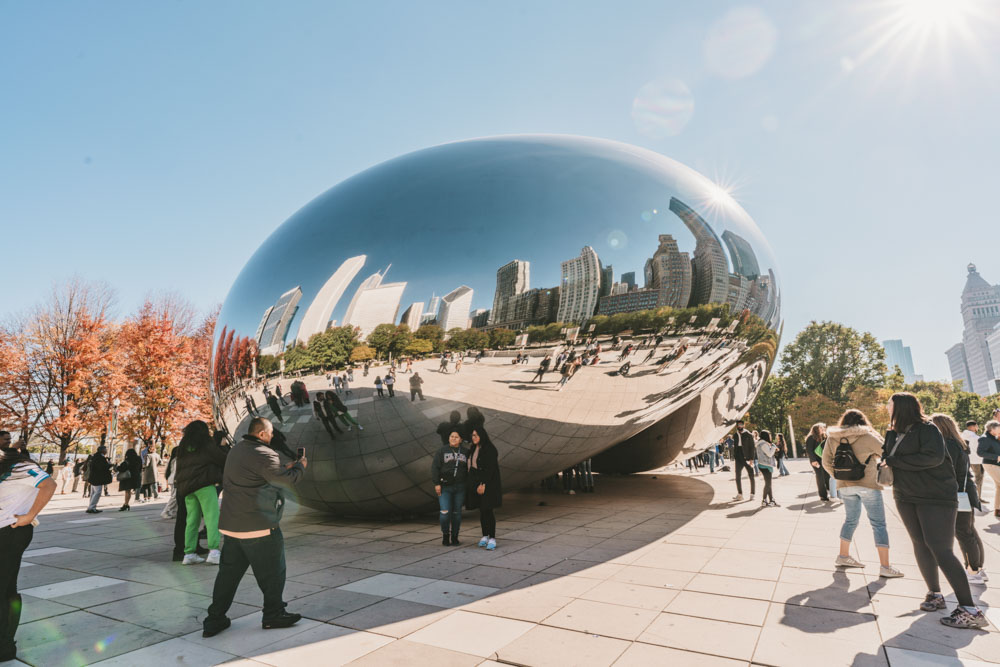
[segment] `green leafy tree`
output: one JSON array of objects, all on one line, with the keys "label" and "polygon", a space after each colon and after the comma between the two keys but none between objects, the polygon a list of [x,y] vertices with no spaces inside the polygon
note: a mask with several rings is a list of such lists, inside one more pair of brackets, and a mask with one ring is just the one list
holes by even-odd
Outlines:
[{"label": "green leafy tree", "polygon": [[350,326],[343,326],[329,329],[311,336],[307,346],[317,365],[329,368],[338,368],[346,365],[352,350],[359,344],[357,328]]},{"label": "green leafy tree", "polygon": [[782,371],[790,380],[797,395],[819,394],[839,403],[844,401],[850,392],[859,387],[882,387],[885,381],[886,370],[884,349],[870,333],[860,333],[852,328],[833,322],[811,322],[782,353],[781,364]]},{"label": "green leafy tree", "polygon": [[429,340],[418,338],[414,338],[406,347],[404,350],[404,354],[412,356],[417,356],[429,353],[433,351],[434,347],[433,343]]},{"label": "green leafy tree", "polygon": [[381,359],[388,355],[396,332],[396,327],[392,324],[385,323],[379,325],[368,335],[367,340],[368,345],[374,349],[377,357]]},{"label": "green leafy tree", "polygon": [[795,398],[792,384],[787,377],[772,374],[766,381],[750,410],[748,416],[749,422],[757,427],[767,429],[773,433],[786,431],[788,427],[787,422],[788,411]]},{"label": "green leafy tree", "polygon": [[414,339],[414,335],[406,324],[399,324],[394,331],[389,348],[390,353],[397,357],[402,356],[406,348]]},{"label": "green leafy tree", "polygon": [[277,357],[273,355],[261,355],[258,364],[258,373],[265,375],[277,372],[279,369],[279,362]]},{"label": "green leafy tree", "polygon": [[375,350],[371,347],[364,344],[360,344],[351,351],[349,358],[350,361],[356,363],[362,363],[371,360],[375,358]]},{"label": "green leafy tree", "polygon": [[842,404],[818,392],[811,393],[799,396],[794,399],[789,408],[789,413],[792,418],[795,429],[796,441],[800,443],[804,441],[807,434],[813,424],[819,422],[830,424],[836,423],[845,408]]},{"label": "green leafy tree", "polygon": [[307,369],[318,364],[312,356],[306,346],[301,345],[297,345],[284,352],[284,358],[286,371],[294,371]]},{"label": "green leafy tree", "polygon": [[517,335],[515,331],[503,328],[494,329],[489,332],[489,341],[488,346],[493,349],[500,349],[514,344]]}]

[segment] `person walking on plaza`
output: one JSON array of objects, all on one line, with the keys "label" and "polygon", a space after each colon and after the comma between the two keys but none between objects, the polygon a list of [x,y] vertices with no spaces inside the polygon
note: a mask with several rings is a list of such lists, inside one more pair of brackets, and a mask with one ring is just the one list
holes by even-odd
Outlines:
[{"label": "person walking on plaza", "polygon": [[825,423],[819,422],[812,426],[805,442],[806,451],[811,465],[814,469],[818,494],[822,502],[831,502],[829,493],[830,485],[830,475],[822,465],[822,457],[827,436]]},{"label": "person walking on plaza", "polygon": [[287,406],[288,402],[284,399],[282,387],[281,387],[280,383],[276,383],[275,390],[276,388],[276,397],[280,400],[281,404]]},{"label": "person walking on plaza", "polygon": [[995,491],[993,508],[995,517],[1000,518],[1000,422],[994,419],[987,422],[984,428],[984,435],[978,440],[977,453],[982,461],[984,472],[993,480]]},{"label": "person walking on plaza", "polygon": [[972,473],[977,490],[977,495],[980,499],[981,511],[988,511],[988,509],[982,502],[982,484],[984,476],[984,471],[982,463],[982,458],[978,453],[979,428],[978,423],[974,420],[968,420],[961,435],[966,444]]},{"label": "person walking on plaza", "polygon": [[82,497],[86,498],[90,496],[91,489],[89,480],[90,466],[93,456],[92,454],[88,454],[81,467],[81,475],[83,482],[83,486]]},{"label": "person walking on plaza", "polygon": [[162,519],[169,520],[175,519],[177,512],[177,497],[175,480],[176,478],[176,456],[171,454],[168,459],[167,465],[164,472],[165,476],[165,480],[169,489],[169,496],[168,501],[162,510],[160,515]]},{"label": "person walking on plaza", "polygon": [[496,520],[494,510],[502,505],[502,488],[497,449],[493,444],[485,430],[480,427],[472,430],[470,437],[472,445],[468,463],[468,484],[465,497],[467,509],[479,509],[482,535],[477,546],[492,550],[496,549]]},{"label": "person walking on plaza", "polygon": [[350,432],[352,425],[357,426],[360,432],[364,430],[363,426],[351,415],[347,407],[336,393],[331,391],[326,391],[326,401],[324,404],[327,414],[332,421],[338,417]]},{"label": "person walking on plaza", "polygon": [[36,517],[50,500],[56,489],[56,484],[39,466],[16,450],[5,448],[0,449],[0,663],[17,659],[15,637],[19,624],[22,611],[22,599],[17,590],[17,582],[23,554],[32,540]]},{"label": "person walking on plaza", "polygon": [[912,393],[900,392],[892,395],[888,404],[890,427],[886,434],[884,446],[884,464],[892,469],[894,498],[898,514],[910,536],[917,564],[929,591],[919,608],[927,612],[946,608],[939,581],[939,571],[943,572],[957,599],[958,605],[951,615],[939,620],[949,627],[974,629],[987,627],[988,622],[973,600],[969,582],[962,564],[954,554],[958,483],[941,433],[937,427],[925,417],[919,400]]},{"label": "person walking on plaza", "polygon": [[981,507],[978,491],[972,477],[968,445],[959,432],[957,424],[948,414],[936,413],[931,416],[931,420],[942,434],[953,468],[960,495],[965,492],[969,505],[959,504],[956,517],[955,534],[963,555],[966,568],[966,574],[970,584],[984,585],[988,578],[983,570],[985,554],[984,545],[974,526],[975,514],[973,510]]},{"label": "person walking on plaza", "polygon": [[448,373],[448,364],[449,358],[447,353],[442,352],[440,359],[439,372],[444,373]]},{"label": "person walking on plaza", "polygon": [[374,381],[374,385],[378,396],[380,397],[384,397],[383,390],[383,382],[380,376],[376,376]]},{"label": "person walking on plaza", "polygon": [[[411,396],[411,402],[414,402],[418,395],[421,401],[426,400],[423,394],[422,387],[423,381],[418,372],[414,372],[409,379],[410,392]],[[407,372],[409,372],[410,366],[409,361],[407,367]]]},{"label": "person walking on plaza", "polygon": [[462,516],[462,508],[466,493],[465,485],[468,472],[468,450],[462,446],[463,435],[459,427],[452,427],[448,433],[448,444],[442,446],[432,459],[431,473],[435,492],[439,499],[439,520],[443,537],[442,542],[443,546],[459,545],[459,533]]},{"label": "person walking on plaza", "polygon": [[60,470],[58,476],[58,482],[60,490],[60,495],[66,495],[66,487],[73,478],[73,465],[71,461],[66,461]]},{"label": "person walking on plaza", "polygon": [[772,480],[773,472],[777,466],[776,452],[778,448],[771,442],[772,437],[769,431],[761,430],[758,435],[759,438],[756,443],[757,466],[764,481],[764,487],[762,493],[762,502],[761,507],[779,507],[773,497]]},{"label": "person walking on plaza", "polygon": [[257,417],[250,422],[248,435],[233,448],[225,464],[222,503],[218,528],[226,538],[207,616],[203,623],[203,637],[212,637],[230,626],[231,622],[226,615],[232,605],[238,587],[247,569],[251,568],[263,596],[262,628],[267,629],[290,627],[301,619],[301,615],[287,612],[283,597],[286,575],[284,542],[280,526],[284,505],[284,491],[293,489],[303,478],[308,462],[306,456],[292,461],[267,445],[273,437],[273,427],[270,421]]},{"label": "person walking on plaza", "polygon": [[119,492],[124,492],[125,496],[123,505],[118,511],[130,511],[130,501],[134,491],[138,500],[138,490],[141,484],[142,464],[140,457],[132,447],[125,450],[124,460],[117,467],[117,477],[119,484]]},{"label": "person walking on plaza", "polygon": [[395,379],[393,374],[387,373],[384,379],[384,384],[387,391],[389,397],[394,397],[394,387]]},{"label": "person walking on plaza", "polygon": [[902,573],[891,565],[889,557],[889,540],[881,485],[876,481],[878,465],[882,455],[883,440],[871,426],[866,416],[859,410],[849,409],[840,417],[839,424],[828,429],[829,446],[823,449],[822,464],[829,475],[836,476],[835,465],[838,455],[850,451],[852,459],[860,465],[851,476],[864,473],[856,479],[838,478],[838,488],[845,511],[845,519],[840,532],[839,554],[835,562],[837,567],[852,568],[863,568],[864,564],[850,556],[850,548],[863,506],[873,530],[874,539],[880,562],[880,576],[888,578],[903,577]]},{"label": "person walking on plaza", "polygon": [[535,375],[530,382],[532,383],[537,380],[541,383],[544,375],[548,370],[551,363],[551,355],[547,354],[540,363]]},{"label": "person walking on plaza", "polygon": [[[228,448],[216,444],[212,437],[207,424],[199,419],[186,425],[178,448],[175,478],[178,496],[183,496],[186,509],[185,536],[183,566],[205,562],[215,566],[220,563],[219,496],[216,487],[223,480],[223,470],[227,460]],[[197,555],[198,535],[201,521],[204,516],[209,553],[206,560]]]},{"label": "person walking on plaza", "polygon": [[81,477],[82,473],[83,465],[83,460],[76,458],[73,464],[73,482],[71,490],[71,493],[76,493],[78,488],[79,481]]},{"label": "person walking on plaza", "polygon": [[754,500],[755,492],[755,476],[752,464],[755,456],[756,444],[753,439],[752,434],[745,429],[743,420],[737,420],[736,435],[733,448],[733,460],[736,477],[737,494],[733,500],[740,501],[744,500],[742,489],[742,471],[746,469],[750,484],[750,501]]},{"label": "person walking on plaza", "polygon": [[157,468],[161,461],[159,454],[155,452],[154,444],[150,443],[147,448],[142,470],[141,479],[143,497],[147,502],[153,498],[158,498],[157,477]]},{"label": "person walking on plaza", "polygon": [[777,433],[775,436],[775,443],[777,450],[775,454],[778,464],[778,468],[780,472],[780,476],[788,476],[790,474],[785,464],[785,459],[788,454],[788,448],[783,434]]},{"label": "person walking on plaza", "polygon": [[314,392],[313,409],[313,413],[315,418],[320,421],[324,428],[327,432],[331,439],[335,439],[334,430],[343,433],[332,416],[328,414],[324,403],[326,392],[320,391]]},{"label": "person walking on plaza", "polygon": [[276,397],[271,393],[266,393],[266,401],[269,407],[279,422],[283,424],[283,420],[280,406]]},{"label": "person walking on plaza", "polygon": [[88,479],[91,489],[90,501],[86,513],[99,513],[103,511],[97,508],[97,506],[102,494],[105,486],[112,482],[112,473],[110,464],[106,457],[107,449],[105,445],[100,445],[91,460]]},{"label": "person walking on plaza", "polygon": [[245,405],[247,413],[247,416],[259,416],[259,414],[253,401],[249,394],[245,394]]}]

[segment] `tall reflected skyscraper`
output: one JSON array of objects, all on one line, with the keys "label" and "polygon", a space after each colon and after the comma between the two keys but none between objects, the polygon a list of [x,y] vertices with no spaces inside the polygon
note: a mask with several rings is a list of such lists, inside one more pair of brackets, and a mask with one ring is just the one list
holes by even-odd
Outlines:
[{"label": "tall reflected skyscraper", "polygon": [[620,282],[624,284],[628,285],[628,290],[637,289],[636,276],[634,271],[632,272],[627,272],[621,274]]},{"label": "tall reflected skyscraper", "polygon": [[469,316],[473,295],[473,288],[463,285],[444,296],[441,301],[437,324],[446,332],[454,328],[466,329],[469,325]]},{"label": "tall reflected skyscraper", "polygon": [[422,323],[423,313],[424,302],[414,302],[405,310],[400,319],[400,324],[406,324],[411,331],[416,331]]},{"label": "tall reflected skyscraper", "polygon": [[286,335],[292,319],[297,311],[297,305],[302,295],[301,286],[297,286],[281,295],[272,308],[269,313],[261,334],[260,346],[262,355],[276,355],[284,351],[284,344]]},{"label": "tall reflected skyscraper", "polygon": [[601,277],[600,262],[597,254],[591,246],[584,246],[579,256],[561,263],[561,278],[559,306],[557,320],[566,323],[582,323],[588,320],[595,314],[598,303]]},{"label": "tall reflected skyscraper", "polygon": [[733,273],[740,275],[751,281],[755,279],[761,274],[755,252],[747,240],[731,231],[727,230],[722,235],[722,239],[728,248],[733,267]]},{"label": "tall reflected skyscraper", "polygon": [[530,266],[529,262],[516,259],[497,269],[496,284],[493,306],[489,315],[490,324],[511,320],[513,316],[511,310],[516,296],[524,293],[529,289],[530,279]]},{"label": "tall reflected skyscraper", "polygon": [[670,210],[678,215],[695,237],[696,242],[692,264],[693,274],[692,297],[689,305],[694,306],[715,303],[725,303],[729,294],[729,277],[728,262],[720,240],[707,222],[691,208],[673,196],[669,205]]},{"label": "tall reflected skyscraper", "polygon": [[321,288],[305,313],[298,330],[297,338],[299,342],[306,343],[313,334],[324,332],[327,328],[333,311],[346,289],[366,262],[366,255],[361,255],[345,260]]},{"label": "tall reflected skyscraper", "polygon": [[437,320],[441,298],[432,294],[432,296],[424,313],[421,319],[422,324],[433,322]]},{"label": "tall reflected skyscraper", "polygon": [[972,383],[965,352],[965,348],[963,343],[957,343],[946,351],[951,376],[953,382],[962,382],[961,387],[963,391],[972,391]]},{"label": "tall reflected skyscraper", "polygon": [[687,252],[680,252],[676,241],[671,234],[659,235],[659,246],[648,263],[650,275],[650,281],[647,287],[659,291],[657,305],[675,308],[686,308],[690,300],[692,288],[692,274],[691,261]]},{"label": "tall reflected skyscraper", "polygon": [[261,344],[263,331],[267,322],[268,318],[275,307],[272,305],[267,308],[264,313],[258,325],[254,338],[258,343],[259,346]]},{"label": "tall reflected skyscraper", "polygon": [[403,282],[382,284],[382,280],[388,271],[388,267],[384,272],[374,274],[365,280],[357,289],[344,318],[344,325],[357,326],[360,330],[360,337],[363,341],[380,323],[395,323],[402,295],[407,283]]},{"label": "tall reflected skyscraper", "polygon": [[601,282],[599,292],[599,297],[603,296],[607,296],[611,294],[612,287],[614,282],[613,277],[614,273],[613,266],[609,264],[606,266],[601,265]]}]

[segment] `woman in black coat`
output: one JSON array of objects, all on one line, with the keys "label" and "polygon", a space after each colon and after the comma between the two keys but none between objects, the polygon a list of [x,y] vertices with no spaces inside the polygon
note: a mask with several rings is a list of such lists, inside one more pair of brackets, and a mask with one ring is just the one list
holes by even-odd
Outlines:
[{"label": "woman in black coat", "polygon": [[125,498],[124,503],[119,511],[127,511],[131,509],[129,504],[133,490],[137,492],[141,485],[142,463],[141,458],[134,449],[130,448],[126,450],[124,460],[118,465],[116,469],[119,482],[119,491],[125,493]]},{"label": "woman in black coat", "polygon": [[467,509],[479,509],[482,532],[482,537],[478,545],[493,551],[496,547],[496,521],[494,509],[502,505],[502,489],[497,450],[482,426],[474,426],[469,435],[473,448],[469,456],[469,465],[468,486],[465,503]]}]

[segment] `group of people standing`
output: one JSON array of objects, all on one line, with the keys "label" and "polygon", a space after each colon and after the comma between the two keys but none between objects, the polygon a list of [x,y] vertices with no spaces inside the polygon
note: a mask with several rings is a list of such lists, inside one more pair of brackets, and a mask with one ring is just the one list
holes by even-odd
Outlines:
[{"label": "group of people standing", "polygon": [[742,472],[746,470],[750,485],[750,501],[754,500],[756,492],[756,471],[760,473],[763,480],[762,499],[761,507],[779,507],[773,496],[772,482],[775,471],[782,477],[789,474],[784,462],[788,452],[784,437],[780,432],[774,436],[767,430],[753,431],[746,430],[744,420],[738,420],[735,433],[723,440],[723,445],[732,452],[732,458],[735,474],[737,493],[733,500],[737,502],[743,501]]}]

